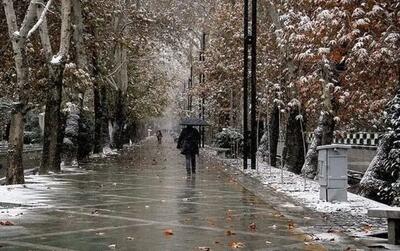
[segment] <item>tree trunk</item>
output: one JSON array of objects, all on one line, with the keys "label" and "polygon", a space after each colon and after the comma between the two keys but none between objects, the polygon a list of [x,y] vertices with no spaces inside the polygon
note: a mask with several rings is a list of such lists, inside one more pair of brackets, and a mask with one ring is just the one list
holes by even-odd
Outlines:
[{"label": "tree trunk", "polygon": [[302,173],[306,175],[309,178],[313,178],[317,175],[318,167],[318,154],[317,147],[323,145],[330,145],[333,141],[335,123],[333,114],[328,112],[322,112],[319,118],[318,125],[314,132],[314,138],[308,151],[306,157],[302,170]]},{"label": "tree trunk", "polygon": [[125,99],[121,90],[119,90],[118,93],[117,97],[116,110],[116,121],[115,140],[115,144],[117,149],[122,149],[125,142],[124,131],[126,121],[125,108]]},{"label": "tree trunk", "polygon": [[78,152],[78,139],[80,131],[80,126],[81,108],[77,105],[71,102],[67,104],[68,106],[68,112],[65,124],[65,128],[64,133],[65,138],[63,140],[63,150],[64,160],[66,165],[78,164],[78,160],[77,156]]},{"label": "tree trunk", "polygon": [[[42,24],[40,26],[40,32],[41,42],[48,61],[49,75],[48,79],[49,88],[46,101],[45,119],[45,123],[43,144],[42,161],[40,169],[40,174],[46,174],[50,171],[56,172],[60,172],[62,142],[64,134],[64,124],[61,118],[61,107],[64,70],[69,51],[71,34],[71,13],[72,9],[71,0],[61,0],[61,21],[60,46],[57,55],[53,55],[47,23],[47,19],[43,18]],[[37,13],[39,19],[43,11],[39,8]]]},{"label": "tree trunk", "polygon": [[94,100],[95,122],[94,145],[94,153],[102,153],[104,147],[110,144],[109,124],[107,104],[107,90],[105,86],[101,86],[97,83],[94,88]]},{"label": "tree trunk", "polygon": [[370,164],[360,183],[360,192],[363,196],[388,204],[399,206],[400,204],[400,133],[400,88],[393,99],[389,103],[387,109],[387,116],[385,119],[387,132],[381,139],[376,155]]},{"label": "tree trunk", "polygon": [[365,197],[384,203],[388,204],[392,204],[394,196],[391,195],[392,191],[392,185],[397,181],[399,171],[397,167],[396,172],[392,173],[388,172],[385,168],[387,164],[389,158],[390,152],[393,147],[394,139],[395,141],[394,133],[388,133],[382,137],[376,155],[370,164],[360,183],[360,194]]},{"label": "tree trunk", "polygon": [[29,35],[33,32],[34,20],[37,6],[35,1],[30,1],[27,11],[21,25],[20,29],[18,28],[17,17],[14,7],[14,1],[10,0],[2,0],[7,23],[7,28],[14,55],[15,66],[15,70],[17,78],[17,86],[15,91],[17,98],[17,102],[14,106],[12,111],[9,138],[8,161],[9,166],[8,167],[6,177],[6,183],[7,185],[24,183],[24,173],[22,160],[24,137],[24,120],[26,105],[28,101],[27,89],[26,85],[28,80],[28,69],[26,51],[26,42]]},{"label": "tree trunk", "polygon": [[[69,123],[67,121],[66,134],[68,131],[68,125],[72,123],[77,126],[71,127],[75,130],[73,130],[71,141],[74,142],[73,154],[73,158],[79,165],[79,160],[83,160],[87,158],[89,153],[93,149],[84,149],[89,145],[86,143],[79,139],[88,138],[87,131],[84,130],[87,125],[82,125],[83,108],[85,93],[85,89],[78,88],[72,96],[71,102],[74,103],[77,108],[74,115],[69,117]],[[82,4],[80,0],[72,0],[72,9],[74,28],[73,37],[75,52],[75,59],[77,66],[80,70],[84,71],[89,74],[91,73],[88,69],[88,62],[85,45],[84,36],[85,31],[84,26],[84,20],[83,15]]]},{"label": "tree trunk", "polygon": [[285,169],[292,172],[297,174],[301,173],[301,170],[304,163],[304,157],[305,159],[304,152],[303,131],[302,131],[305,126],[304,120],[297,117],[301,114],[298,106],[294,105],[291,109],[289,113],[288,123],[287,124],[286,131],[285,146],[287,150],[284,160],[285,165]]},{"label": "tree trunk", "polygon": [[271,161],[270,165],[275,167],[276,166],[277,158],[277,150],[279,138],[279,123],[280,125],[279,116],[279,112],[280,112],[278,107],[275,103],[273,109],[270,120],[270,129],[269,127],[270,133],[270,144],[269,142],[270,150],[270,161]]},{"label": "tree trunk", "polygon": [[64,135],[63,134],[62,130],[61,110],[62,92],[63,72],[64,68],[62,64],[57,66],[51,67],[49,77],[50,75],[49,84],[50,88],[49,89],[46,102],[45,119],[45,123],[43,145],[42,161],[40,169],[40,174],[45,174],[50,171],[57,172],[61,171],[60,163],[61,165],[60,157],[62,146],[62,138],[60,141],[60,134]]},{"label": "tree trunk", "polygon": [[94,98],[94,107],[95,119],[94,140],[94,144],[93,153],[96,154],[101,153],[103,148],[102,141],[102,127],[103,119],[102,114],[103,116],[100,89],[98,81],[96,81],[93,88]]},{"label": "tree trunk", "polygon": [[6,185],[19,184],[23,184],[24,180],[23,157],[24,130],[24,115],[22,111],[24,105],[20,104],[16,104],[13,109],[11,116],[11,122],[9,135],[8,152],[8,167],[6,177]]},{"label": "tree trunk", "polygon": [[[115,73],[115,78],[118,88],[116,103],[115,114],[114,135],[115,145],[117,149],[122,149],[124,141],[124,133],[123,133],[126,121],[125,106],[128,84],[129,80],[128,73],[128,50],[127,45],[120,41],[117,41],[118,44],[116,45],[114,53],[114,63],[118,70]],[[121,10],[114,18],[114,30],[119,33],[126,37],[129,33],[128,14]],[[125,0],[121,2],[121,6],[124,7],[130,6],[131,2],[130,0]]]},{"label": "tree trunk", "polygon": [[327,83],[334,83],[338,86],[338,74],[335,70],[337,66],[327,60],[329,59],[324,58],[321,63],[321,76],[324,81],[322,82],[323,102],[323,109],[320,115],[317,128],[314,131],[314,139],[307,153],[304,165],[301,172],[309,178],[313,178],[317,175],[318,169],[318,154],[317,147],[323,145],[327,145],[332,144],[334,136],[335,122],[334,118],[338,108],[338,104],[336,103],[332,94],[331,85]]}]

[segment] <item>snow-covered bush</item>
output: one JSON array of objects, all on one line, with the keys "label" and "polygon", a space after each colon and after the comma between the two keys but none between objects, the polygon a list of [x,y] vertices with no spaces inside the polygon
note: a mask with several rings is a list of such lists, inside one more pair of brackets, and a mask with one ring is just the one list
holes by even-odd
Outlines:
[{"label": "snow-covered bush", "polygon": [[243,135],[240,133],[231,128],[224,128],[223,130],[215,135],[216,139],[215,140],[215,144],[217,147],[226,148],[230,148],[238,143],[240,147],[243,143]]}]

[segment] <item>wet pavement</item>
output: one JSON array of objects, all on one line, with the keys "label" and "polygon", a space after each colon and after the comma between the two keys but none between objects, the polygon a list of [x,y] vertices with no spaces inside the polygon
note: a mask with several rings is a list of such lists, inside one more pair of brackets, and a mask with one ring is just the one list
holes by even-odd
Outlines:
[{"label": "wet pavement", "polygon": [[[184,164],[184,158],[178,152],[171,141],[159,146],[152,138],[143,145],[125,153],[121,156],[106,160],[97,160],[84,167],[85,172],[79,174],[69,173],[55,176],[56,183],[52,183],[47,191],[41,191],[41,196],[47,200],[47,206],[39,208],[26,208],[23,215],[13,220],[16,226],[0,226],[0,250],[229,250],[233,249],[254,250],[345,250],[348,244],[332,243],[316,243],[301,231],[297,223],[277,210],[275,205],[266,203],[243,187],[233,178],[225,173],[219,165],[205,159],[200,160],[199,169],[195,177],[187,179]],[[312,219],[307,217],[302,221],[310,226]]]}]

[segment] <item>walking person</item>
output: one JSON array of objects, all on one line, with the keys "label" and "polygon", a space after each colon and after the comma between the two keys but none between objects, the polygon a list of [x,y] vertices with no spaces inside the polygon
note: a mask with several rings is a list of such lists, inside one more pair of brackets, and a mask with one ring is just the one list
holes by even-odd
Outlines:
[{"label": "walking person", "polygon": [[200,135],[198,131],[190,125],[187,126],[187,127],[182,130],[178,139],[178,143],[177,148],[181,150],[181,154],[185,155],[186,159],[186,165],[187,175],[189,176],[196,173],[196,157],[199,153]]},{"label": "walking person", "polygon": [[158,139],[158,144],[161,144],[162,142],[162,140],[163,136],[161,131],[159,129],[156,133],[157,141]]}]

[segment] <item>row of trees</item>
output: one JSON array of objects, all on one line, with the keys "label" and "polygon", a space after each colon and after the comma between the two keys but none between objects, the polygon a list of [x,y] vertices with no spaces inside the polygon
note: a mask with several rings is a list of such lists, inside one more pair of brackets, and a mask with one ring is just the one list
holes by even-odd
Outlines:
[{"label": "row of trees", "polygon": [[[259,19],[258,38],[258,120],[268,121],[269,127],[263,141],[268,147],[262,147],[268,150],[272,165],[276,165],[276,147],[281,130],[285,139],[284,165],[286,169],[313,178],[317,172],[317,146],[332,143],[334,137],[350,131],[382,131],[397,132],[398,125],[397,121],[398,113],[397,97],[390,103],[388,113],[383,112],[398,89],[400,70],[399,60],[400,48],[400,6],[397,0],[382,1],[378,0],[347,1],[325,0],[300,0],[292,1],[260,0],[258,12]],[[198,69],[206,72],[207,80],[205,84],[198,85],[192,94],[207,97],[209,117],[216,126],[237,128],[241,127],[242,87],[243,51],[243,10],[242,1],[226,0],[219,1],[211,18],[212,26],[208,27],[209,43],[206,54],[206,63],[198,62]],[[390,145],[383,143],[385,155],[379,154],[381,160],[369,167],[372,174],[365,177],[376,177],[385,186],[378,186],[376,182],[363,182],[363,191],[370,197],[376,192],[392,186],[399,177],[400,165],[395,161],[397,154],[391,153],[391,161],[385,160],[384,168],[382,162],[397,144],[396,137],[391,134]],[[307,147],[304,141],[304,133],[312,131],[314,135],[313,143]],[[393,194],[383,201],[391,203],[394,198]],[[377,177],[376,170],[381,170]]]},{"label": "row of trees", "polygon": [[[8,36],[0,36],[0,50],[3,55],[0,59],[0,84],[2,91],[0,98],[11,106],[10,127],[8,142],[9,150],[9,163],[6,180],[7,184],[24,183],[24,173],[22,161],[25,120],[27,112],[32,110],[45,112],[42,162],[40,168],[40,174],[60,171],[62,148],[68,147],[68,159],[81,161],[91,152],[100,154],[106,146],[120,149],[129,137],[134,140],[127,132],[137,134],[141,124],[149,118],[159,116],[167,105],[169,100],[169,89],[179,76],[170,72],[166,66],[172,58],[177,65],[185,62],[184,57],[173,57],[172,48],[183,48],[171,31],[178,30],[181,23],[155,8],[157,1],[147,1],[143,3],[139,0],[108,1],[64,0],[59,1],[47,0],[18,1],[2,0],[4,9],[0,14],[0,26],[3,31],[8,31]],[[89,124],[93,124],[93,128],[87,128]],[[93,146],[86,144],[93,141]]]}]

